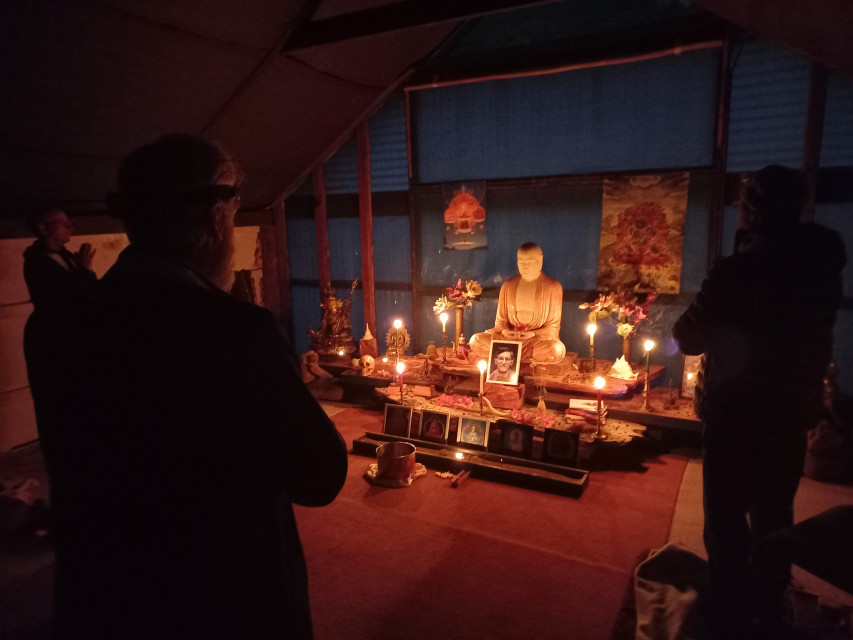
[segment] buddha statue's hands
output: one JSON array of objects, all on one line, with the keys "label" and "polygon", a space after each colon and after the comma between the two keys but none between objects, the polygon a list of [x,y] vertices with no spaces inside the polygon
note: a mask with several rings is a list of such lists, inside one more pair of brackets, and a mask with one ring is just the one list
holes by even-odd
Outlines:
[{"label": "buddha statue's hands", "polygon": [[535,332],[528,329],[529,325],[519,325],[513,328],[503,329],[502,334],[504,337],[514,340],[526,340],[535,336]]}]

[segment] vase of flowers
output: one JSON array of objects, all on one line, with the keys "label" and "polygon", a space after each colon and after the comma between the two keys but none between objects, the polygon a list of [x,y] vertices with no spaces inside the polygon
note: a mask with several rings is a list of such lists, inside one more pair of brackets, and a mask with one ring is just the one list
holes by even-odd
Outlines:
[{"label": "vase of flowers", "polygon": [[616,316],[616,332],[622,339],[622,354],[626,362],[630,363],[631,357],[631,339],[635,334],[640,323],[644,321],[651,322],[649,315],[650,304],[657,298],[657,292],[651,292],[647,293],[643,302],[639,302],[638,295],[635,289],[617,289],[616,291],[605,294],[599,294],[595,302],[579,304],[579,309],[589,309],[589,321],[595,323],[600,319]]},{"label": "vase of flowers", "polygon": [[472,306],[474,301],[479,300],[482,293],[482,286],[476,280],[468,280],[464,282],[459,278],[456,285],[446,288],[445,294],[436,300],[433,310],[436,315],[453,308],[455,312],[454,350],[458,347],[463,330],[463,312],[466,307]]}]

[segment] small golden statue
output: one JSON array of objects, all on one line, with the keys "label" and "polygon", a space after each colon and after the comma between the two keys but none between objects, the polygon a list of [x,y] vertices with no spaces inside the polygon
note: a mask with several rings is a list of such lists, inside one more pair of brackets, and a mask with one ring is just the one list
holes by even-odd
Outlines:
[{"label": "small golden statue", "polygon": [[308,329],[312,339],[312,350],[316,352],[322,357],[333,357],[344,358],[349,360],[356,351],[356,345],[353,338],[350,318],[352,306],[352,296],[358,282],[354,279],[348,299],[338,299],[331,287],[324,289],[321,305],[323,316],[318,330]]}]

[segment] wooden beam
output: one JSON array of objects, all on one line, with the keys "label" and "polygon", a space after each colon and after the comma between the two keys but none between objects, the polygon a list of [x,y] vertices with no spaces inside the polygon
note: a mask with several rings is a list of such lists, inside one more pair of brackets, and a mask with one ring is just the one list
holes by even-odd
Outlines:
[{"label": "wooden beam", "polygon": [[330,251],[329,245],[326,192],[323,165],[318,165],[313,172],[313,181],[315,204],[314,212],[315,216],[318,260],[318,273],[321,292],[331,286]]},{"label": "wooden beam", "polygon": [[376,320],[374,262],[370,159],[369,140],[369,128],[368,119],[363,119],[357,128],[357,153],[358,169],[360,228],[364,317],[365,322],[374,336],[378,336]]},{"label": "wooden beam", "polygon": [[551,3],[557,0],[432,0],[428,2],[402,1],[309,22],[295,32],[282,46],[283,52],[296,50],[369,36],[483,16],[505,11]]},{"label": "wooden beam", "polygon": [[418,353],[426,350],[420,348],[421,324],[418,310],[420,291],[420,283],[418,263],[419,247],[419,235],[418,230],[419,218],[416,213],[416,209],[415,196],[410,193],[408,211],[409,209],[410,243],[411,277],[412,305],[412,327],[413,353]]},{"label": "wooden beam", "polygon": [[826,67],[817,62],[812,62],[811,67],[810,80],[804,136],[801,168],[804,174],[807,196],[802,216],[803,221],[810,222],[814,220],[817,180],[825,115],[828,75]]},{"label": "wooden beam", "polygon": [[707,253],[707,268],[709,271],[721,254],[723,219],[724,210],[726,203],[728,138],[730,115],[731,92],[733,69],[733,36],[729,33],[720,52],[718,73],[715,138],[712,163],[715,171],[715,183],[711,198],[708,226]]},{"label": "wooden beam", "polygon": [[279,316],[280,323],[293,344],[294,336],[292,305],[292,291],[291,287],[285,209],[283,202],[274,208],[274,220],[275,244],[277,256],[277,268],[279,299]]}]

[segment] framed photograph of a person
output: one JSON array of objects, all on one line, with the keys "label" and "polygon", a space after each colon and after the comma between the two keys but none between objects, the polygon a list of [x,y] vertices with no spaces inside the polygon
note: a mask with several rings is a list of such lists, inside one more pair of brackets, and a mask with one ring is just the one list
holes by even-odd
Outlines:
[{"label": "framed photograph of a person", "polygon": [[447,439],[447,435],[449,427],[450,414],[448,413],[433,411],[423,411],[421,415],[420,425],[419,438],[423,440],[440,443],[445,443]]},{"label": "framed photograph of a person", "polygon": [[543,447],[543,461],[554,464],[571,467],[577,467],[579,458],[579,434],[576,432],[572,432],[549,428],[545,428]]},{"label": "framed photograph of a person", "polygon": [[520,360],[522,341],[513,341],[493,340],[490,347],[488,381],[497,384],[517,385],[519,380]]},{"label": "framed photograph of a person", "polygon": [[501,426],[502,436],[502,445],[501,452],[508,455],[527,458],[531,457],[533,438],[533,426],[519,423],[503,421]]},{"label": "framed photograph of a person", "polygon": [[465,447],[481,449],[486,449],[488,441],[489,420],[471,417],[461,417],[460,426],[457,432],[457,443]]},{"label": "framed photograph of a person", "polygon": [[412,414],[412,407],[409,407],[387,403],[385,407],[383,431],[384,434],[392,435],[406,438],[410,437],[410,426]]}]

